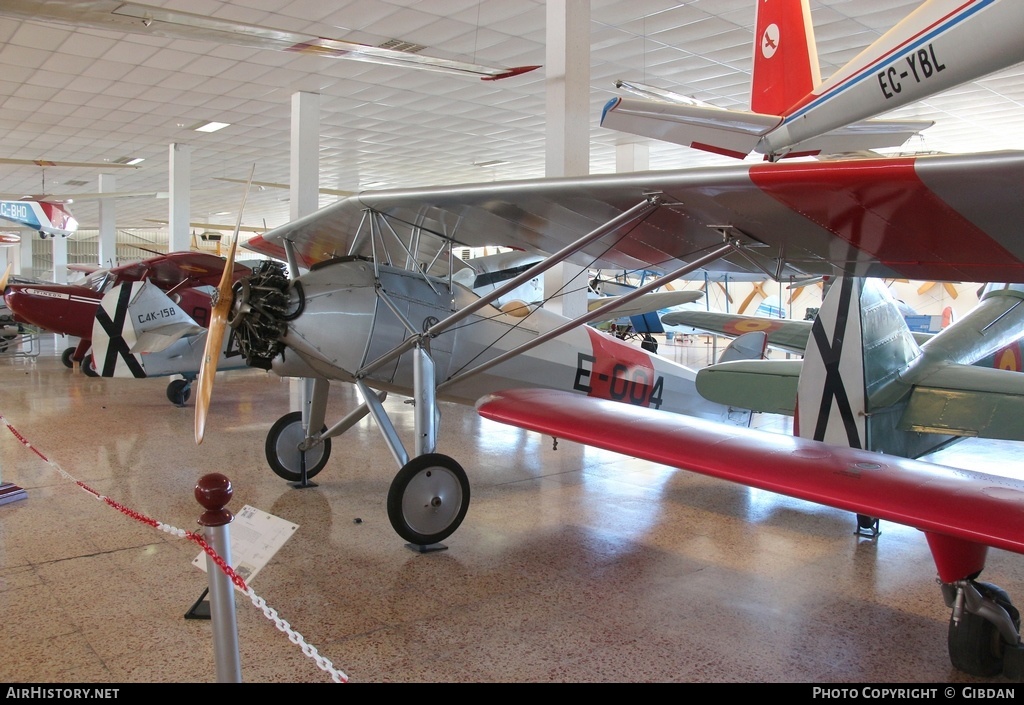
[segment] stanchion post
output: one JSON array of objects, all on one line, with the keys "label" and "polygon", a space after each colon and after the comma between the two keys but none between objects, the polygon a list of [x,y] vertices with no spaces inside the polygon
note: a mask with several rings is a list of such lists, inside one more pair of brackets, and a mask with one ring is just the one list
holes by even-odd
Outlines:
[{"label": "stanchion post", "polygon": [[[242,683],[238,641],[233,583],[211,556],[206,553],[206,562],[209,585],[211,621],[213,629],[217,682]],[[231,483],[227,477],[218,473],[211,473],[200,478],[195,487],[194,493],[196,500],[206,509],[197,522],[204,527],[204,538],[217,555],[221,557],[227,565],[231,564],[229,525],[234,519],[233,514],[225,508],[232,495]]]}]

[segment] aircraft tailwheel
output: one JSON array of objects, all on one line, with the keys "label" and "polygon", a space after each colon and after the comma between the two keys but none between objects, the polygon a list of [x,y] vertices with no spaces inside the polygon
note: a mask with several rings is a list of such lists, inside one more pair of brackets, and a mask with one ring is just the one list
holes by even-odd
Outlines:
[{"label": "aircraft tailwheel", "polygon": [[[302,453],[298,446],[307,439],[302,427],[302,411],[293,411],[283,416],[271,427],[266,439],[265,452],[268,463],[273,471],[280,477],[290,482],[302,482]],[[305,451],[306,479],[310,479],[321,471],[329,459],[331,452],[331,440],[329,438]],[[328,430],[325,425],[320,432]]]},{"label": "aircraft tailwheel", "polygon": [[74,346],[66,348],[63,352],[62,351],[61,360],[65,367],[73,370],[73,355],[76,349]]},{"label": "aircraft tailwheel", "polygon": [[[950,617],[947,641],[950,660],[954,667],[970,675],[986,677],[1000,675],[1003,671],[1003,654],[1006,646],[996,625],[984,617],[964,610],[958,624]],[[1006,592],[997,586],[988,583],[976,582],[975,586],[981,594],[1005,609],[1010,616],[1015,627],[1020,630],[1020,616]]]},{"label": "aircraft tailwheel", "polygon": [[87,376],[92,377],[96,377],[100,376],[94,366],[92,353],[85,355],[81,363],[81,371]]},{"label": "aircraft tailwheel", "polygon": [[411,543],[422,546],[438,543],[452,534],[462,522],[467,512],[470,499],[470,486],[465,471],[455,460],[443,454],[432,453],[418,456],[403,466],[394,479],[388,492],[387,509],[390,522],[400,536]]},{"label": "aircraft tailwheel", "polygon": [[183,407],[190,397],[191,393],[191,380],[183,379],[171,381],[167,387],[166,394],[169,401],[179,407]]}]

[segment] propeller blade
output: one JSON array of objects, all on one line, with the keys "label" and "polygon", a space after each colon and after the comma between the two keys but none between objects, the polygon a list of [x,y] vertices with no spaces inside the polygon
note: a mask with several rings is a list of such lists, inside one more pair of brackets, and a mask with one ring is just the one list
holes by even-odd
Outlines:
[{"label": "propeller blade", "polygon": [[198,379],[198,391],[196,403],[195,436],[197,445],[202,444],[216,370],[224,339],[225,328],[232,304],[232,292],[234,263],[243,212],[255,169],[254,163],[240,208],[237,222],[226,259],[225,266],[217,291],[217,300],[213,308]]},{"label": "propeller blade", "polygon": [[0,278],[0,295],[7,285],[12,268],[14,262],[8,262],[6,267],[2,278]]}]

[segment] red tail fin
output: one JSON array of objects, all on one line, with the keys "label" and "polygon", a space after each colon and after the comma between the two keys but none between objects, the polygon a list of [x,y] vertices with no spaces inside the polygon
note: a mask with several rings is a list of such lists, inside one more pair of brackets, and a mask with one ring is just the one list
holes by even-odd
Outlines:
[{"label": "red tail fin", "polygon": [[783,116],[791,107],[804,98],[820,83],[820,73],[808,0],[757,0],[752,84],[750,106],[752,112]]}]

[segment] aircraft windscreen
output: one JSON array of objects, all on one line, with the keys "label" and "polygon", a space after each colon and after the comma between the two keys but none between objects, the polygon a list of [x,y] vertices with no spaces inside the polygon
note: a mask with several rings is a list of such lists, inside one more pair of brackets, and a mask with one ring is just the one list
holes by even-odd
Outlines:
[{"label": "aircraft windscreen", "polygon": [[98,270],[88,275],[82,280],[81,285],[89,289],[98,293],[103,293],[110,288],[112,281],[109,270]]}]

